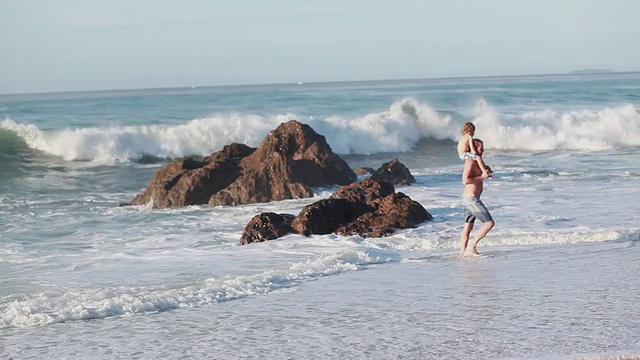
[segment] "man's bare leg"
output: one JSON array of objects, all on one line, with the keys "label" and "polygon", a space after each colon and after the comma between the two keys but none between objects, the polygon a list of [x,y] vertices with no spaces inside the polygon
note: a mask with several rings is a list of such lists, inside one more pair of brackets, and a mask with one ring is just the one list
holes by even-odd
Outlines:
[{"label": "man's bare leg", "polygon": [[493,220],[491,220],[484,223],[476,234],[474,238],[474,240],[470,247],[468,252],[472,255],[480,255],[477,251],[476,247],[480,240],[482,240],[490,230],[494,227],[495,223]]},{"label": "man's bare leg", "polygon": [[461,234],[461,246],[460,257],[463,257],[465,253],[469,241],[469,237],[474,225],[473,223],[465,223]]}]

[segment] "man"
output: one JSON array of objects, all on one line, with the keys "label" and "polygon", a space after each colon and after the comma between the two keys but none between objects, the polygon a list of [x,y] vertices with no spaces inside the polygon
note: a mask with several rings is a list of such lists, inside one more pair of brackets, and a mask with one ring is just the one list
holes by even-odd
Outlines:
[{"label": "man", "polygon": [[[461,236],[461,256],[470,255],[474,256],[479,255],[475,247],[495,225],[490,213],[480,199],[483,189],[483,180],[491,177],[491,170],[487,165],[488,172],[483,173],[476,161],[467,159],[465,161],[462,179],[464,186],[462,197],[462,202],[465,209],[464,213],[465,221]],[[469,247],[469,237],[474,225],[476,219],[482,220],[483,224],[476,234],[473,241]],[[482,156],[484,151],[483,142],[478,139],[473,139],[478,155]]]}]

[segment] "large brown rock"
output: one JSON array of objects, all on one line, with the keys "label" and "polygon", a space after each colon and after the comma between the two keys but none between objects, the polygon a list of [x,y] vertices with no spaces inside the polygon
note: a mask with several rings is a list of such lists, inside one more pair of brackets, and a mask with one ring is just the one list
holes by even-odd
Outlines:
[{"label": "large brown rock", "polygon": [[149,204],[154,208],[163,208],[181,206],[207,204],[211,195],[230,185],[240,174],[239,159],[220,157],[217,161],[208,162],[189,159],[175,161],[157,171],[155,175],[143,193],[136,196],[128,205],[145,205]]},{"label": "large brown rock", "polygon": [[316,133],[310,126],[294,121],[290,121],[282,124],[276,129],[269,133],[265,139],[255,151],[241,161],[243,173],[233,184],[210,198],[209,205],[235,205],[298,198],[305,198],[313,195],[312,187],[348,184],[356,180],[357,176],[344,160],[333,152],[323,136]]},{"label": "large brown rock", "polygon": [[232,144],[224,146],[221,151],[215,152],[201,160],[205,162],[210,162],[223,160],[228,159],[235,159],[240,160],[252,154],[257,148],[250,147],[244,144],[236,143],[232,143]]},{"label": "large brown rock", "polygon": [[397,227],[404,228],[413,227],[422,222],[433,219],[432,215],[420,204],[401,192],[399,192],[376,200],[371,204],[376,208],[375,212],[382,214],[396,214],[400,216],[401,222],[397,223]]},{"label": "large brown rock", "polygon": [[331,196],[331,198],[338,199],[346,199],[353,203],[359,203],[370,204],[375,200],[395,193],[395,189],[393,185],[386,181],[381,181],[368,178],[355,183],[343,186],[342,186],[335,192]]},{"label": "large brown rock", "polygon": [[291,214],[278,214],[270,212],[259,214],[253,217],[246,226],[242,236],[240,242],[243,245],[255,242],[262,242],[268,240],[272,240],[292,232],[293,230],[290,225],[295,216]]},{"label": "large brown rock", "polygon": [[[292,222],[291,227],[298,233],[308,236],[312,234],[328,234],[334,232],[336,229],[352,220],[354,215],[354,204],[345,199],[336,199],[330,198],[317,201],[305,207]],[[362,207],[366,207],[366,204],[362,204]]]},{"label": "large brown rock", "polygon": [[306,206],[299,214],[292,223],[292,227],[297,233],[306,235],[317,234],[325,234],[332,233],[340,227],[352,221],[365,213],[375,211],[371,205],[374,200],[393,194],[395,190],[392,184],[382,181],[377,181],[370,179],[364,179],[364,180],[340,187],[337,191],[332,194],[330,198],[318,201]]},{"label": "large brown rock", "polygon": [[376,210],[364,214],[345,226],[339,228],[334,232],[341,235],[353,235],[357,234],[363,237],[381,237],[392,233],[397,229],[411,228],[424,221],[431,220],[432,216],[421,205],[402,193],[397,193],[375,200],[371,205]]},{"label": "large brown rock", "polygon": [[381,180],[389,182],[395,185],[410,185],[417,182],[414,177],[413,177],[408,168],[397,159],[393,159],[393,160],[383,164],[380,168],[373,172],[371,178],[375,180]]},{"label": "large brown rock", "polygon": [[[357,234],[364,237],[381,237],[392,233],[397,229],[401,229],[413,227],[424,221],[431,220],[432,217],[423,206],[402,193],[396,193],[392,184],[384,181],[369,179],[341,187],[329,198],[317,201],[304,207],[298,215],[290,223],[291,231],[308,236],[314,234],[325,234],[334,233],[344,235],[350,235]],[[252,226],[247,225],[240,244],[246,243],[243,239],[253,236],[249,232]],[[255,218],[265,214],[259,214]]]},{"label": "large brown rock", "polygon": [[161,208],[190,205],[207,204],[212,206],[223,205],[235,205],[298,198],[305,198],[313,195],[313,187],[340,185],[348,184],[356,180],[356,175],[341,157],[333,152],[323,136],[318,134],[308,125],[293,120],[281,125],[269,133],[257,149],[241,144],[231,144],[199,161],[187,159],[175,161],[158,171],[143,193],[137,196],[131,201],[130,205],[143,205],[150,204],[155,208]]}]

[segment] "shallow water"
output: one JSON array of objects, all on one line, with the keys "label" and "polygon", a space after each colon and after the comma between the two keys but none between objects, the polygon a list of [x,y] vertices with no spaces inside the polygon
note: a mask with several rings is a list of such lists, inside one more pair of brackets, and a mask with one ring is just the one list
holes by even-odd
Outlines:
[{"label": "shallow water", "polygon": [[479,258],[456,259],[450,252],[393,263],[368,266],[362,270],[305,282],[298,286],[209,306],[201,306],[145,316],[120,316],[102,320],[73,322],[14,331],[0,337],[8,355],[18,359],[41,358],[45,353],[52,358],[83,358],[89,355],[94,359],[129,358],[175,358],[258,359],[411,359],[426,358],[449,359],[611,359],[619,355],[640,356],[640,345],[637,339],[640,286],[638,277],[640,248],[636,240],[594,244],[490,248]]},{"label": "shallow water", "polygon": [[[635,338],[638,287],[636,257],[640,230],[637,221],[640,175],[640,118],[636,94],[640,89],[640,74],[617,74],[426,80],[359,83],[127,91],[118,92],[0,96],[0,179],[0,356],[17,358],[260,358],[546,358],[598,358],[639,353]],[[295,118],[309,124],[353,167],[376,167],[396,157],[414,174],[418,184],[395,188],[421,203],[435,219],[384,238],[289,235],[277,241],[245,246],[237,244],[245,224],[257,213],[269,211],[297,214],[306,204],[329,196],[336,188],[317,189],[315,198],[231,207],[196,206],[152,211],[149,207],[118,207],[142,191],[156,171],[176,157],[206,155],[235,140],[255,146],[281,122]],[[486,161],[495,170],[495,178],[486,182],[483,198],[498,225],[479,246],[488,256],[456,261],[462,220],[460,170],[454,142],[464,121],[474,121],[487,146]]]}]

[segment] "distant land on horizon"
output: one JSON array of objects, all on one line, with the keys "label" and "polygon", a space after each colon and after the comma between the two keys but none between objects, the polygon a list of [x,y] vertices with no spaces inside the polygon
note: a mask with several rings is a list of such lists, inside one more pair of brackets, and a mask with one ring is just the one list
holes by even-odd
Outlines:
[{"label": "distant land on horizon", "polygon": [[614,70],[610,69],[583,69],[579,70],[575,70],[569,71],[569,74],[589,74],[606,73],[610,73],[615,72]]},{"label": "distant land on horizon", "polygon": [[435,80],[458,79],[504,78],[557,76],[568,75],[584,75],[614,73],[636,73],[640,72],[639,70],[620,70],[588,68],[587,69],[571,70],[563,73],[559,72],[555,73],[510,74],[499,75],[497,74],[483,75],[426,77],[406,78],[376,79],[341,80],[319,81],[302,81],[275,83],[245,83],[195,86],[195,85],[147,87],[132,87],[116,88],[73,90],[30,92],[4,93],[0,93],[0,96],[13,96],[36,95],[59,94],[88,93],[121,92],[157,90],[196,89],[214,88],[237,87],[256,87],[279,86],[298,86],[326,84],[353,83],[397,82],[402,81],[416,81]]}]

